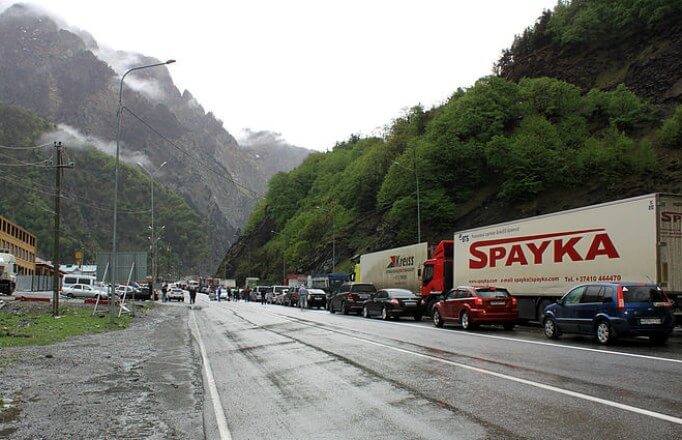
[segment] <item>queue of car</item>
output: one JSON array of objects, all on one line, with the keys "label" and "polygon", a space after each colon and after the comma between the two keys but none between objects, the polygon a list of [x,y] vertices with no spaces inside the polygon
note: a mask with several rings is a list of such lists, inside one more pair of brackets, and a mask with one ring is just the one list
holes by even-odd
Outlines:
[{"label": "queue of car", "polygon": [[[672,304],[664,293],[657,285],[649,283],[593,283],[576,286],[555,303],[547,306],[541,322],[545,336],[550,339],[556,339],[563,334],[581,334],[593,336],[600,344],[609,344],[618,337],[637,336],[647,336],[653,344],[662,344],[666,342],[673,330],[675,323],[672,312]],[[332,314],[357,314],[367,318],[378,317],[384,320],[412,317],[415,321],[421,321],[424,308],[421,297],[406,289],[392,288],[377,290],[372,283],[350,283],[344,283],[334,294],[321,289],[302,287],[272,286],[258,286],[253,292],[265,294],[268,303],[309,309],[313,308],[326,309]],[[519,319],[517,300],[507,289],[493,286],[458,286],[447,291],[435,305],[431,316],[434,327],[457,325],[470,332],[482,325],[499,325],[509,331],[513,330]]]}]

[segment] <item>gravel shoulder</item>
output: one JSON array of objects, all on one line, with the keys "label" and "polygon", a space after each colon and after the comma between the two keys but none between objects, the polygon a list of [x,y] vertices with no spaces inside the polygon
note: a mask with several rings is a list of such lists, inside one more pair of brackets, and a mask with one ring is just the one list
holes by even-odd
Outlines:
[{"label": "gravel shoulder", "polygon": [[54,345],[9,348],[0,350],[0,398],[6,409],[0,409],[0,438],[17,439],[70,439],[77,438],[100,439],[104,438],[193,439],[204,437],[203,405],[203,381],[197,348],[188,328],[188,306],[157,304],[146,316],[132,320],[129,329],[76,337]]}]

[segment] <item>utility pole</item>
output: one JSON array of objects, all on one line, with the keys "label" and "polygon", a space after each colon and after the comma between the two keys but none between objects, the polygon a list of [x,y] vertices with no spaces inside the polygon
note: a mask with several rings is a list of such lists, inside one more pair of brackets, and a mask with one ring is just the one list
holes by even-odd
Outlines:
[{"label": "utility pole", "polygon": [[57,158],[55,168],[56,173],[55,196],[54,231],[54,252],[53,265],[54,269],[53,274],[53,316],[58,316],[59,312],[59,299],[60,277],[60,273],[59,269],[60,265],[59,253],[60,243],[60,217],[62,176],[64,168],[73,168],[73,164],[64,165],[63,160],[63,156],[64,148],[61,142],[53,142],[57,152]]}]

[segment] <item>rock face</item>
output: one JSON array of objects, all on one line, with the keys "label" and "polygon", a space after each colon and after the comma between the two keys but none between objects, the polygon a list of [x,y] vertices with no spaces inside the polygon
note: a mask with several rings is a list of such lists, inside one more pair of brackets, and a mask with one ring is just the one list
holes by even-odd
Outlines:
[{"label": "rock face", "polygon": [[[147,161],[152,167],[169,162],[159,177],[160,182],[177,190],[201,216],[212,224],[213,261],[223,256],[235,231],[245,223],[260,195],[265,191],[269,177],[277,171],[287,171],[299,164],[309,152],[285,145],[260,146],[258,150],[243,148],[212,113],[207,113],[188,91],[180,92],[173,83],[166,66],[140,71],[126,78],[123,90],[123,102],[136,116],[124,111],[121,143],[124,159]],[[85,32],[66,29],[52,18],[23,5],[14,5],[0,15],[0,101],[6,104],[25,108],[56,124],[65,124],[78,130],[82,135],[111,143],[115,138],[117,104],[120,75],[130,67],[159,62],[143,55],[100,48],[92,37]]]}]

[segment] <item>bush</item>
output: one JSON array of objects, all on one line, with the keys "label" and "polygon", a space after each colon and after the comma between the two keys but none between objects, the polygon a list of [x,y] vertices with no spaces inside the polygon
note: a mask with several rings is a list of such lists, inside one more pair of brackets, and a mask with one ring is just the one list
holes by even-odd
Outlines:
[{"label": "bush", "polygon": [[676,108],[675,113],[665,120],[663,124],[656,134],[657,143],[661,146],[667,148],[682,148],[682,104]]}]

